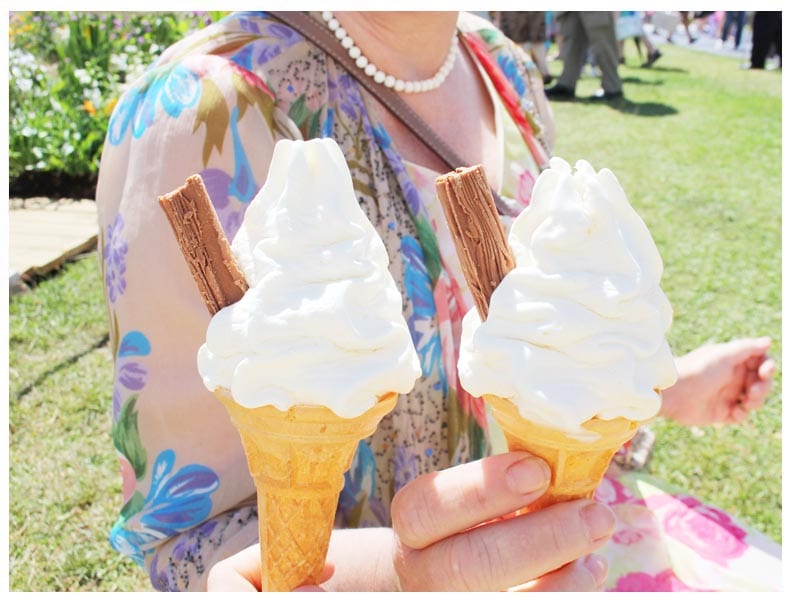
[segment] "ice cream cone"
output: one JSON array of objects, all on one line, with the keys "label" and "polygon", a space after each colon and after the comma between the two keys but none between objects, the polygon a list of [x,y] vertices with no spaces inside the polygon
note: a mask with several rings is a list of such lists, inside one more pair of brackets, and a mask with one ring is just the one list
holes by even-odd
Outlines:
[{"label": "ice cream cone", "polygon": [[546,493],[519,513],[529,512],[559,502],[582,498],[591,498],[595,489],[602,479],[616,451],[636,434],[639,423],[625,418],[606,420],[594,418],[586,422],[581,426],[600,435],[599,439],[589,441],[578,440],[559,431],[533,423],[520,415],[516,406],[509,400],[488,394],[484,398],[489,405],[493,415],[503,431],[510,451],[523,450],[543,458],[550,466],[552,473],[551,483]]},{"label": "ice cream cone", "polygon": [[383,395],[375,406],[356,418],[341,418],[326,407],[298,405],[283,412],[271,406],[247,408],[236,403],[228,390],[221,388],[214,393],[224,404],[240,434],[257,493],[261,559],[261,591],[290,591],[300,585],[320,583],[339,496],[344,483],[344,473],[349,468],[359,441],[371,435],[384,415],[393,409],[397,400],[395,392]]}]

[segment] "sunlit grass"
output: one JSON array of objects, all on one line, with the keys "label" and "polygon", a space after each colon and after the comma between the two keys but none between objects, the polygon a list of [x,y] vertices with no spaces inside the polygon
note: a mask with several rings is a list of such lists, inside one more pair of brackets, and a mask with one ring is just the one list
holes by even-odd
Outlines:
[{"label": "sunlit grass", "polygon": [[[665,262],[663,286],[675,309],[670,341],[675,353],[684,353],[707,341],[726,341],[738,336],[769,335],[774,339],[772,351],[779,367],[774,389],[765,408],[742,427],[689,429],[660,421],[652,426],[659,439],[648,471],[738,516],[781,542],[781,292],[781,72],[739,70],[737,60],[663,45],[664,56],[650,69],[620,67],[626,99],[603,105],[585,101],[553,103],[558,131],[556,153],[572,161],[584,157],[596,168],[609,167],[616,173],[630,200],[650,228]],[[576,90],[581,97],[593,93],[600,81],[585,77]]]}]

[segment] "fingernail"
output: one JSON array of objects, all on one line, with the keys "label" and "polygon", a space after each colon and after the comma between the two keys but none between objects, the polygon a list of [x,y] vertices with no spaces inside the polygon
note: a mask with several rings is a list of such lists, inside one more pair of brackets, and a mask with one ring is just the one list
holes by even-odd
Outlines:
[{"label": "fingernail", "polygon": [[594,542],[602,538],[610,536],[613,532],[615,528],[615,520],[613,512],[607,507],[601,504],[592,502],[581,509],[581,516],[586,526],[589,538]]},{"label": "fingernail", "polygon": [[539,490],[547,486],[551,477],[551,473],[548,467],[543,460],[530,456],[522,459],[510,465],[505,471],[506,481],[508,486],[513,493],[520,495],[525,495]]},{"label": "fingernail", "polygon": [[594,554],[590,554],[584,560],[584,566],[592,575],[597,585],[603,584],[608,573],[608,563],[605,558],[599,556]]}]

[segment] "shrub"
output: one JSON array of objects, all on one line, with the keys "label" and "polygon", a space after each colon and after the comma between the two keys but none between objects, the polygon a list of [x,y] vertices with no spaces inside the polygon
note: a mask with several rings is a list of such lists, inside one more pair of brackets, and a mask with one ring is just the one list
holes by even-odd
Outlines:
[{"label": "shrub", "polygon": [[12,190],[21,180],[39,178],[43,173],[95,181],[110,114],[124,88],[145,69],[164,48],[193,30],[213,22],[225,14],[220,12],[158,13],[17,12],[10,13],[9,32],[9,172]]}]

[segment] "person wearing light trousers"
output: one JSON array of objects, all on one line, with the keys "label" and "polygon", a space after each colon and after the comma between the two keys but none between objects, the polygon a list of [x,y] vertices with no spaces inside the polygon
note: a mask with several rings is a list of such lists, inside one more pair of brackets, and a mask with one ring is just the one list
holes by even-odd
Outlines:
[{"label": "person wearing light trousers", "polygon": [[618,61],[619,55],[615,31],[614,13],[607,11],[590,11],[588,12],[558,12],[557,16],[563,40],[563,70],[554,87],[546,89],[546,96],[555,99],[569,99],[575,97],[575,88],[583,68],[588,48],[592,50],[597,64],[601,71],[601,80],[602,88],[592,97],[599,99],[614,99],[622,96],[622,83],[618,73]]}]

